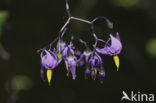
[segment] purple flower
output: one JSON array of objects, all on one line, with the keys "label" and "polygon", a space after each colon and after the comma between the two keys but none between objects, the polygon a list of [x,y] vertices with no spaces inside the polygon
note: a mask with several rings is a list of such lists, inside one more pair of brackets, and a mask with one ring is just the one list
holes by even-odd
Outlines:
[{"label": "purple flower", "polygon": [[81,52],[82,51],[76,50],[75,52],[75,56],[77,60],[77,67],[81,67],[84,66],[85,63],[84,56]]},{"label": "purple flower", "polygon": [[[102,54],[109,55],[115,55],[120,54],[120,53],[122,49],[122,45],[120,39],[118,32],[116,35],[116,37],[115,37],[110,34],[110,38],[106,43],[104,48],[100,49],[101,48],[96,48],[96,51]],[[110,39],[111,40],[111,44],[110,46],[108,42],[109,42]]]},{"label": "purple flower", "polygon": [[65,61],[66,67],[68,71],[67,76],[69,76],[69,74],[71,71],[72,75],[74,81],[76,77],[76,58],[75,57],[70,55],[70,56],[67,57]]},{"label": "purple flower", "polygon": [[107,41],[104,48],[102,49],[96,48],[96,51],[102,54],[109,55],[114,55],[114,61],[118,71],[119,67],[119,62],[120,64],[119,57],[117,55],[118,53],[119,55],[122,49],[122,46],[119,35],[117,32],[116,37],[117,38],[113,37],[110,33],[111,45],[108,44],[109,40]]},{"label": "purple flower", "polygon": [[67,71],[67,76],[69,76],[70,71],[72,74],[73,80],[75,80],[76,76],[76,69],[77,59],[75,55],[74,48],[73,44],[71,42],[71,44],[65,47],[63,51],[63,59],[64,59]]},{"label": "purple flower", "polygon": [[89,79],[88,78],[91,74],[91,72],[89,66],[87,64],[85,72],[85,79]]},{"label": "purple flower", "polygon": [[94,81],[96,78],[97,72],[97,68],[93,68],[92,66],[91,71],[91,77]]},{"label": "purple flower", "polygon": [[103,83],[105,76],[106,75],[104,70],[103,69],[102,65],[101,67],[98,74],[98,81],[99,79],[100,83]]},{"label": "purple flower", "polygon": [[[95,81],[96,77],[96,76],[100,66],[101,66],[103,62],[101,57],[100,57],[98,53],[94,52],[90,52],[92,51],[84,53],[85,55],[86,61],[86,65],[85,76],[86,80],[91,74],[92,79],[94,79]],[[86,55],[87,54],[89,55]]]},{"label": "purple flower", "polygon": [[43,51],[40,56],[41,57],[41,61],[42,65],[45,69],[53,69],[57,67],[59,63],[59,61],[57,57],[56,51],[54,50],[53,52],[45,50],[45,53],[47,54],[43,55]]},{"label": "purple flower", "polygon": [[93,51],[92,51],[89,49],[85,50],[83,53],[84,58],[85,56],[85,61],[88,62],[89,58],[91,55],[92,53],[93,55]]},{"label": "purple flower", "polygon": [[102,63],[102,58],[98,55],[99,54],[95,52],[95,53],[92,54],[89,58],[88,62],[91,67],[96,67],[100,66],[103,62]]},{"label": "purple flower", "polygon": [[61,39],[59,39],[59,40],[56,47],[57,49],[57,57],[60,59],[62,59],[62,53],[66,46],[66,43]]},{"label": "purple flower", "polygon": [[72,43],[71,44],[65,47],[62,53],[63,55],[64,60],[68,55],[74,55],[75,54],[74,51],[74,47]]},{"label": "purple flower", "polygon": [[66,43],[62,40],[60,39],[57,44],[57,50],[59,53],[63,51],[66,46]]},{"label": "purple flower", "polygon": [[[45,50],[45,51],[41,52],[40,58],[41,56],[41,62],[42,66],[46,69],[46,73],[47,79],[49,83],[49,86],[52,78],[53,71],[52,70],[57,67],[61,60],[58,59],[57,56],[56,50],[52,51],[54,52],[50,51]],[[43,80],[44,82],[45,80],[45,75],[43,69],[41,69],[41,76]],[[43,53],[45,52],[45,56]]]}]

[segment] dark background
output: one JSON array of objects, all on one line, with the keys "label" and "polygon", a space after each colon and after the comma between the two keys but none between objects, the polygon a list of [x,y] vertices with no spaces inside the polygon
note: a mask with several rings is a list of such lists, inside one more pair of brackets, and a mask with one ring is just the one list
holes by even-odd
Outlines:
[{"label": "dark background", "polygon": [[[10,1],[4,0],[0,0],[0,11],[9,10],[10,17],[3,26],[2,29],[0,41],[5,49],[11,56],[11,58],[6,60],[0,57],[0,103],[7,103],[5,102],[14,103],[31,103],[86,103],[121,103],[122,91],[126,91],[129,95],[131,91],[156,94],[156,74],[155,76],[156,68],[156,5],[156,0],[69,0],[70,7],[72,15],[78,17],[89,20],[91,20],[98,16],[105,16],[111,20],[114,24],[114,30],[110,32],[118,31],[120,35],[123,46],[123,49],[120,55],[120,69],[117,73],[112,57],[104,56],[103,57],[106,76],[104,83],[100,84],[98,80],[85,80],[82,70],[84,68],[77,68],[77,77],[75,81],[70,78],[66,77],[65,67],[63,63],[57,68],[53,77],[52,84],[50,87],[40,79],[40,55],[36,53],[36,50],[42,48],[56,38],[60,29],[67,19],[65,8],[65,0],[12,0],[10,8],[8,6]],[[69,26],[71,32],[86,41],[93,43],[94,39],[88,31],[89,26],[85,24],[77,22],[73,22]],[[105,29],[103,21],[98,21],[96,27],[96,32],[99,38],[109,37],[110,30]],[[10,82],[8,81],[13,81],[13,86],[9,86]],[[75,44],[76,47],[80,48],[78,44]]]}]

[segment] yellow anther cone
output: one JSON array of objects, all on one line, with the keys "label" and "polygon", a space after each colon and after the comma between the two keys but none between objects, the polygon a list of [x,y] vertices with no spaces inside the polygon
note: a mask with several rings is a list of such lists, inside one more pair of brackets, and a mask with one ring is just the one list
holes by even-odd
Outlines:
[{"label": "yellow anther cone", "polygon": [[114,57],[114,61],[117,68],[117,72],[119,69],[119,65],[120,63],[119,58],[116,54]]},{"label": "yellow anther cone", "polygon": [[52,78],[52,71],[53,70],[49,69],[47,71],[47,79],[49,84],[49,86]]},{"label": "yellow anther cone", "polygon": [[62,54],[57,54],[57,56],[60,60],[62,58]]},{"label": "yellow anther cone", "polygon": [[69,70],[67,64],[66,67],[67,72]]},{"label": "yellow anther cone", "polygon": [[97,68],[94,68],[95,74],[96,76],[97,74]]}]

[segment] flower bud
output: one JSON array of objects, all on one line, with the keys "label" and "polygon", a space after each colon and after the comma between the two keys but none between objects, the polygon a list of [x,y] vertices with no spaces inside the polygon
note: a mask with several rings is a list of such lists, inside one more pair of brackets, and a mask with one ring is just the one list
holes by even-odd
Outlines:
[{"label": "flower bud", "polygon": [[96,78],[96,73],[94,69],[92,70],[91,71],[91,76],[94,81]]},{"label": "flower bud", "polygon": [[91,72],[88,66],[85,71],[85,79],[88,79],[91,74]]},{"label": "flower bud", "polygon": [[102,69],[99,71],[98,78],[101,84],[102,83],[103,83],[105,77],[105,73],[103,69]]},{"label": "flower bud", "polygon": [[41,77],[44,82],[46,81],[45,70],[44,72],[43,67],[40,72]]}]

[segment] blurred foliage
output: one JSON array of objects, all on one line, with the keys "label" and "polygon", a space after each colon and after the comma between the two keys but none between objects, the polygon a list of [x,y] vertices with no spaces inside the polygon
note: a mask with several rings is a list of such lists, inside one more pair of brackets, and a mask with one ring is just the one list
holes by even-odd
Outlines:
[{"label": "blurred foliage", "polygon": [[156,38],[149,40],[146,45],[146,49],[147,53],[151,56],[156,57]]},{"label": "blurred foliage", "polygon": [[4,60],[9,60],[10,58],[10,54],[6,51],[1,43],[0,44],[0,57]]},{"label": "blurred foliage", "polygon": [[0,27],[2,27],[2,26],[6,21],[7,20],[9,15],[7,11],[0,11]]},{"label": "blurred foliage", "polygon": [[141,7],[142,8],[148,5],[148,4],[150,0],[111,0],[114,5],[126,8],[133,8],[133,9],[137,7]]},{"label": "blurred foliage", "polygon": [[[0,36],[1,38],[3,26],[6,22],[8,18],[9,14],[7,11],[0,11]],[[9,60],[10,56],[10,54],[6,51],[1,43],[0,44],[0,57],[1,57],[5,60]]]},{"label": "blurred foliage", "polygon": [[81,2],[84,8],[84,10],[89,10],[93,8],[97,3],[97,0],[81,0]]},{"label": "blurred foliage", "polygon": [[[25,90],[25,91],[30,89],[32,87],[33,83],[31,79],[27,76],[23,75],[18,75],[14,76],[14,77],[12,81],[13,89],[17,92],[22,91],[20,90]],[[8,89],[8,82],[7,82],[5,88],[6,86],[7,91]]]},{"label": "blurred foliage", "polygon": [[[76,7],[75,5],[72,12],[73,16],[80,17],[84,19],[87,19],[88,21],[88,16],[89,14],[96,5],[98,2],[97,0],[81,0],[77,3]],[[76,22],[75,23],[73,26],[75,29],[79,28],[79,31],[83,30],[86,26],[84,23]]]}]

